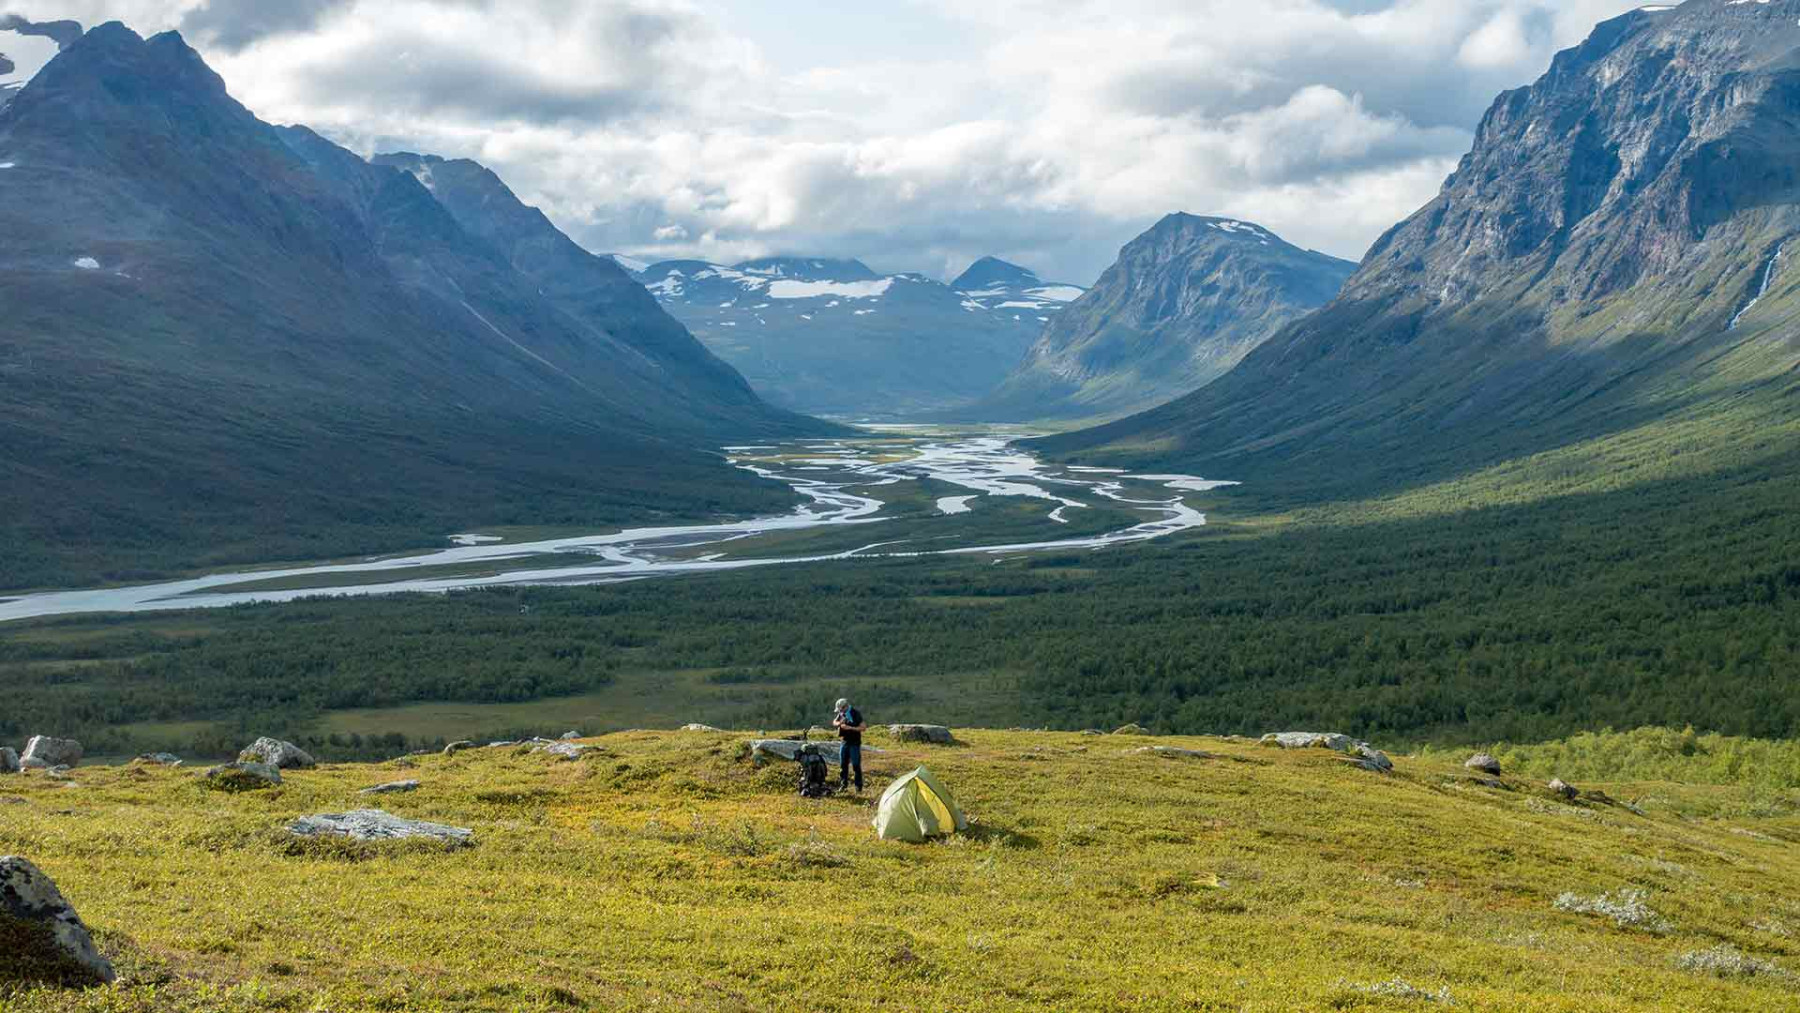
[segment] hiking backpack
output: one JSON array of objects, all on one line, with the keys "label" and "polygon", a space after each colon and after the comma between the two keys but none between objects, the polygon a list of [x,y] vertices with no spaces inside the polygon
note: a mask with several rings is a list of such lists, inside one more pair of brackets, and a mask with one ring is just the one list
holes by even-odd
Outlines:
[{"label": "hiking backpack", "polygon": [[828,783],[829,775],[829,767],[818,746],[810,744],[802,747],[796,758],[799,765],[799,795],[808,798],[825,798],[832,793]]}]

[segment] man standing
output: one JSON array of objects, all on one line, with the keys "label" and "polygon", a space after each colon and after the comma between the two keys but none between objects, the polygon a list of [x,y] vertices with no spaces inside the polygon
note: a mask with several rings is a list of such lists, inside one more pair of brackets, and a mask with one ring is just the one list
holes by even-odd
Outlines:
[{"label": "man standing", "polygon": [[835,707],[834,724],[842,741],[840,771],[840,791],[849,788],[851,771],[854,767],[856,790],[860,793],[864,786],[861,749],[862,734],[867,728],[860,712],[852,706],[848,699],[838,699]]}]

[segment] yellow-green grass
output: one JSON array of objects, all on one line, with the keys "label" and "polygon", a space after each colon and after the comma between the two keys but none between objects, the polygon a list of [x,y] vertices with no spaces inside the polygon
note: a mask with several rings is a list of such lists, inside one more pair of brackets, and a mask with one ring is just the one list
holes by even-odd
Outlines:
[{"label": "yellow-green grass", "polygon": [[[791,765],[752,766],[738,734],[632,732],[594,740],[600,750],[576,763],[502,749],[291,773],[278,791],[224,796],[199,789],[194,771],[141,768],[79,769],[73,789],[35,774],[1,782],[0,850],[27,856],[52,874],[119,962],[123,983],[89,992],[18,991],[0,1001],[7,1012],[218,1010],[1407,1010],[1442,1004],[1371,991],[1395,980],[1454,999],[1457,1009],[1505,1011],[1784,1010],[1800,1001],[1800,826],[1793,805],[1721,806],[1736,788],[1598,785],[1625,804],[1563,803],[1532,780],[1482,788],[1451,758],[1400,759],[1392,777],[1359,770],[1328,751],[1279,752],[1241,741],[963,731],[957,747],[900,746],[873,734],[872,791],[862,799],[801,800],[791,792]],[[369,805],[356,789],[404,776],[424,782],[420,792],[379,800],[392,813],[473,828],[479,844],[468,851],[291,849],[278,832],[294,816]],[[969,811],[971,832],[921,847],[874,840],[870,801],[883,782],[927,762]],[[1588,896],[1636,888],[1671,928],[1660,934],[1554,908],[1563,892]],[[1682,955],[1724,945],[1777,971],[1727,979],[1678,967]],[[1138,752],[1155,745],[1207,749],[1212,760]]]}]

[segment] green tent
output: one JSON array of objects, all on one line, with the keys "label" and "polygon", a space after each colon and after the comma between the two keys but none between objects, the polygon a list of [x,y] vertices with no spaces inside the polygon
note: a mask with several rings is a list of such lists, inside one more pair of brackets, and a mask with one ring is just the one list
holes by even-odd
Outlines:
[{"label": "green tent", "polygon": [[949,791],[923,766],[892,783],[882,795],[873,824],[880,839],[918,843],[934,836],[940,836],[967,829],[967,820]]}]

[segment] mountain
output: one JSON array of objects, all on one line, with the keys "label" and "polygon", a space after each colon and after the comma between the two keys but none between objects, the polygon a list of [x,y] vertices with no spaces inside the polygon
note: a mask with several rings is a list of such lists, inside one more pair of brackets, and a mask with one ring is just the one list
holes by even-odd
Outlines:
[{"label": "mountain", "polygon": [[1085,290],[1073,284],[1043,282],[1035,272],[993,257],[984,257],[973,264],[950,285],[966,298],[997,312],[1011,311],[1017,315],[1044,314],[1054,318],[1070,304],[1081,297]]},{"label": "mountain", "polygon": [[970,293],[917,274],[881,275],[857,260],[776,256],[729,266],[698,261],[665,261],[636,274],[669,312],[688,326],[707,346],[747,376],[754,389],[778,405],[811,413],[856,417],[906,418],[963,404],[986,393],[1013,368],[1047,322],[1080,290],[1070,286],[1046,286],[1027,271],[1004,264],[1015,287],[996,283]]},{"label": "mountain", "polygon": [[278,130],[249,114],[176,33],[143,39],[117,23],[98,27],[59,53],[0,115],[0,233],[0,419],[0,460],[15,479],[0,486],[0,587],[63,584],[216,563],[316,557],[433,543],[476,524],[614,524],[649,518],[784,508],[789,496],[700,450],[731,440],[829,432],[828,426],[769,408],[605,260],[579,257],[542,223],[493,192],[493,220],[470,230],[407,171],[368,163],[304,129]]},{"label": "mountain", "polygon": [[1676,8],[1646,8],[1600,24],[1582,45],[1560,54],[1540,81],[1501,96],[1482,120],[1474,146],[1434,200],[1379,240],[1337,300],[1258,347],[1235,371],[1190,397],[1115,424],[1043,442],[1052,453],[1180,463],[1215,476],[1331,487],[1430,480],[1587,441],[1635,442],[1636,463],[1688,456],[1731,433],[1748,456],[1791,420],[1800,401],[1799,277],[1788,248],[1800,221],[1800,0],[1742,3],[1692,0]]},{"label": "mountain", "polygon": [[1262,227],[1236,220],[1172,214],[1126,246],[1094,287],[1054,319],[1026,358],[1000,388],[971,410],[984,419],[1007,421],[1123,415],[1174,399],[1216,379],[1286,324],[1332,300],[1356,265],[1290,245]]}]

